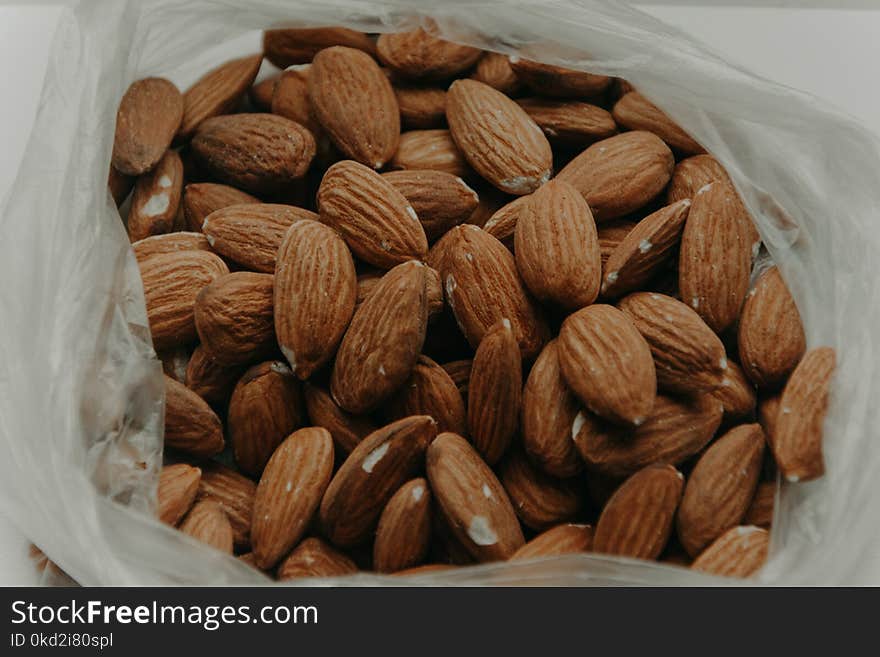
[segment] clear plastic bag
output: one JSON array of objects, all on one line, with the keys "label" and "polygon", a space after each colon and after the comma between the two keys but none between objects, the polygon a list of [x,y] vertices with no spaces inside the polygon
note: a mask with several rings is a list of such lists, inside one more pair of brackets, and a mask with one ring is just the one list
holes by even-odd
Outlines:
[{"label": "clear plastic bag", "polygon": [[[0,321],[0,425],[2,510],[69,575],[84,585],[246,584],[270,581],[234,559],[209,549],[152,519],[162,440],[161,368],[151,350],[140,280],[124,229],[105,189],[117,103],[130,81],[148,75],[167,76],[183,89],[222,57],[259,50],[259,31],[270,26],[344,25],[374,33],[431,24],[445,38],[560,65],[627,78],[718,157],[729,170],[797,301],[810,345],[836,346],[839,360],[826,427],[826,476],[817,482],[783,488],[775,517],[770,558],[758,581],[773,584],[880,584],[880,442],[877,437],[880,379],[875,376],[880,329],[879,149],[877,139],[847,116],[823,107],[816,99],[741,71],[683,34],[639,12],[610,1],[318,0],[157,0],[152,2],[86,0],[64,12],[55,40],[37,120],[18,179],[2,213]],[[722,581],[678,568],[582,554],[523,565],[498,564],[427,576],[418,581],[433,584],[716,584]],[[404,582],[363,575],[345,583]]]}]

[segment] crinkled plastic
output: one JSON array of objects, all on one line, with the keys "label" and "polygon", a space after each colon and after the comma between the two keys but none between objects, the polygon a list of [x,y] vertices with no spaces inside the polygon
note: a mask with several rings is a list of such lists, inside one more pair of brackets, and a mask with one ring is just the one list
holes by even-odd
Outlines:
[{"label": "crinkled plastic", "polygon": [[[0,451],[0,510],[74,579],[85,585],[247,584],[269,582],[257,572],[162,525],[152,518],[162,441],[161,369],[152,352],[137,268],[120,219],[105,190],[117,103],[130,82],[145,75],[163,75],[185,87],[223,57],[259,49],[259,30],[272,26],[345,25],[373,33],[428,25],[449,39],[559,65],[627,78],[683,126],[726,165],[754,217],[764,241],[788,281],[804,321],[809,345],[836,346],[839,358],[826,425],[826,476],[817,482],[783,487],[776,514],[770,558],[758,581],[773,584],[880,584],[880,440],[877,435],[880,385],[875,348],[880,342],[880,231],[880,147],[868,130],[808,95],[766,81],[733,66],[685,35],[639,12],[610,1],[316,0],[157,0],[152,2],[99,0],[66,9],[56,35],[36,124],[0,225],[0,336]],[[673,567],[581,554],[520,565],[499,564],[427,576],[417,581],[435,584],[718,584],[720,580]],[[337,583],[404,583],[400,580],[363,575]]]}]

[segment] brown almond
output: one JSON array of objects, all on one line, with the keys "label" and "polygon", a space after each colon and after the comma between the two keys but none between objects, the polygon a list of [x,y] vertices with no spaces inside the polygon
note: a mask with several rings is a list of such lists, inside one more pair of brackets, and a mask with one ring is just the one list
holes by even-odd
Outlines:
[{"label": "brown almond", "polygon": [[445,124],[446,92],[443,88],[398,84],[394,87],[403,126],[410,129],[427,129],[441,127]]},{"label": "brown almond", "polygon": [[697,192],[708,184],[717,181],[729,183],[730,179],[725,169],[712,155],[702,154],[683,159],[677,163],[667,189],[667,203],[671,204],[684,199],[693,199]]},{"label": "brown almond", "polygon": [[463,399],[467,399],[469,391],[469,382],[473,361],[469,359],[454,361],[442,364],[443,369],[448,373],[460,392]]},{"label": "brown almond", "polygon": [[531,195],[515,198],[499,208],[489,217],[483,226],[484,230],[501,242],[513,253],[515,242],[515,232],[520,218],[526,211],[531,201]]},{"label": "brown almond", "polygon": [[333,400],[329,393],[314,385],[305,382],[303,389],[307,413],[312,424],[326,428],[331,434],[333,438],[337,455],[346,456],[352,451],[363,438],[376,430],[375,424],[367,417],[349,414],[338,406]]},{"label": "brown almond", "polygon": [[343,46],[360,50],[372,55],[376,52],[374,40],[368,34],[341,27],[318,27],[316,28],[288,28],[265,30],[263,37],[263,46],[265,57],[278,68],[285,69],[293,65],[309,63],[321,50],[335,46]]},{"label": "brown almond", "polygon": [[169,148],[183,118],[184,106],[183,96],[174,84],[163,78],[146,78],[132,83],[121,100],[117,113],[112,159],[112,166],[124,175],[139,176],[154,168]]},{"label": "brown almond", "polygon": [[150,256],[183,251],[212,251],[207,239],[201,233],[189,232],[176,232],[152,236],[134,242],[132,246],[136,259],[141,262]]},{"label": "brown almond", "polygon": [[218,463],[212,462],[203,467],[202,475],[198,487],[198,499],[210,499],[218,503],[226,514],[232,528],[236,548],[240,550],[249,549],[253,506],[256,489],[254,482],[233,470]]},{"label": "brown almond", "polygon": [[406,170],[432,170],[445,172],[458,177],[468,178],[473,172],[447,129],[429,129],[427,130],[411,130],[401,135],[399,147],[395,153],[390,163],[392,168]]},{"label": "brown almond", "polygon": [[609,111],[588,103],[572,100],[558,100],[533,97],[517,100],[518,104],[522,107],[542,130],[552,143],[558,143],[584,146],[612,136],[617,133],[617,124]]},{"label": "brown almond", "polygon": [[381,176],[393,185],[406,199],[414,210],[424,229],[428,241],[435,241],[453,227],[467,220],[479,204],[479,196],[461,178],[442,171],[414,170],[403,170],[385,173]]},{"label": "brown almond", "polygon": [[391,573],[413,567],[423,562],[427,554],[431,536],[431,496],[425,478],[417,478],[406,483],[391,497],[380,516],[373,551],[373,568],[379,573]]},{"label": "brown almond", "polygon": [[607,262],[614,250],[621,244],[628,234],[638,224],[629,220],[620,220],[603,223],[597,226],[597,231],[603,267],[603,281],[608,271]]},{"label": "brown almond", "polygon": [[561,524],[546,530],[532,539],[513,554],[510,559],[512,561],[543,558],[573,554],[577,554],[591,551],[594,532],[590,525],[567,523],[569,524]]},{"label": "brown almond", "polygon": [[380,61],[397,75],[408,78],[440,80],[452,78],[472,67],[483,53],[478,49],[440,39],[419,28],[413,31],[384,34],[380,35],[377,41],[377,52]]},{"label": "brown almond", "polygon": [[520,449],[511,449],[499,466],[499,478],[510,499],[516,513],[524,525],[536,531],[542,531],[561,522],[566,522],[577,516],[582,506],[582,493],[576,481],[571,479],[566,480],[553,477],[539,470],[532,465]]},{"label": "brown almond", "polygon": [[776,494],[778,486],[775,481],[759,482],[753,497],[746,512],[741,521],[743,525],[752,525],[768,529],[771,527],[773,519]]},{"label": "brown almond", "polygon": [[712,391],[712,395],[722,402],[725,421],[734,420],[739,420],[753,417],[756,409],[757,397],[754,386],[748,381],[739,365],[728,359],[727,366],[719,387]]},{"label": "brown almond", "polygon": [[308,129],[318,141],[323,131],[313,113],[308,88],[308,66],[293,68],[283,71],[275,86],[271,104],[271,112],[297,122]]},{"label": "brown almond", "polygon": [[180,383],[166,375],[164,379],[165,387],[165,410],[164,439],[166,447],[177,449],[197,457],[209,457],[220,453],[224,447],[223,429],[219,418],[203,399]]},{"label": "brown almond", "polygon": [[179,156],[175,151],[168,150],[152,171],[139,177],[135,185],[128,220],[128,230],[131,241],[135,242],[151,236],[171,232],[179,208],[183,182],[183,166]]},{"label": "brown almond", "polygon": [[478,62],[469,77],[485,84],[509,96],[515,95],[520,89],[522,85],[520,80],[513,71],[507,56],[499,53],[491,52],[486,52]]},{"label": "brown almond", "polygon": [[272,100],[275,91],[275,87],[281,75],[276,73],[252,85],[248,93],[251,104],[256,108],[262,111],[271,111]]},{"label": "brown almond", "polygon": [[196,503],[181,523],[179,527],[180,531],[227,554],[233,554],[233,532],[229,521],[221,506],[212,500],[203,500]]},{"label": "brown almond", "polygon": [[451,431],[462,434],[466,427],[466,416],[465,403],[455,383],[450,376],[442,367],[426,356],[422,355],[418,359],[409,380],[389,402],[387,415],[391,419],[399,419],[414,415],[429,415],[438,423],[438,432]]},{"label": "brown almond", "polygon": [[244,373],[246,366],[242,365],[230,366],[220,365],[200,344],[193,352],[187,363],[184,379],[185,385],[211,405],[217,407],[225,406],[228,401],[237,382]]},{"label": "brown almond", "polygon": [[183,198],[184,213],[188,230],[195,232],[202,232],[202,227],[205,220],[214,211],[234,205],[260,203],[258,199],[246,193],[229,186],[215,183],[194,183],[186,185]]},{"label": "brown almond", "polygon": [[354,574],[358,572],[356,564],[347,556],[318,538],[311,537],[303,540],[284,560],[278,568],[277,573],[277,581],[285,581],[306,577],[336,577]]},{"label": "brown almond", "polygon": [[705,550],[691,565],[691,569],[714,575],[726,577],[748,578],[760,570],[766,560],[769,547],[769,534],[767,530],[752,526],[739,526],[730,529]]},{"label": "brown almond", "polygon": [[185,463],[179,463],[163,467],[160,473],[157,494],[157,514],[161,522],[174,526],[185,516],[192,506],[195,499],[202,473],[200,469]]},{"label": "brown almond", "polygon": [[569,98],[577,98],[596,95],[605,90],[610,84],[612,79],[606,76],[579,71],[529,60],[518,57],[510,57],[509,62],[516,75],[532,92],[545,96]]},{"label": "brown almond", "polygon": [[657,135],[673,149],[686,155],[694,155],[704,153],[705,149],[672,120],[661,110],[638,92],[634,91],[626,94],[617,101],[613,108],[613,118],[620,125],[631,130],[647,130]]}]

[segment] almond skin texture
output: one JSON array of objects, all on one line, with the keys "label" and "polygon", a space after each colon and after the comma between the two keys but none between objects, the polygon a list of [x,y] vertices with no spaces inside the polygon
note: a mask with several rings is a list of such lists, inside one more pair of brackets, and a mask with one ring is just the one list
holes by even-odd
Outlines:
[{"label": "almond skin texture", "polygon": [[[502,206],[493,213],[484,224],[483,229],[505,245],[509,250],[513,251],[515,243],[515,233],[520,217],[527,212],[533,195],[529,195],[516,198]],[[563,183],[553,182],[557,187]]]},{"label": "almond skin texture", "polygon": [[128,230],[130,239],[134,242],[151,236],[171,232],[179,208],[184,174],[183,165],[177,152],[168,150],[150,173],[142,175],[136,182],[128,218]]},{"label": "almond skin texture", "polygon": [[513,71],[507,56],[493,52],[486,52],[478,62],[470,78],[483,83],[509,96],[515,95],[522,86],[521,82]]},{"label": "almond skin texture", "polygon": [[439,80],[452,78],[473,66],[482,54],[479,49],[454,43],[437,38],[420,28],[412,31],[380,35],[377,42],[377,49],[379,60],[396,74],[406,78],[427,79]]},{"label": "almond skin texture", "polygon": [[184,116],[177,136],[182,140],[190,139],[200,125],[206,120],[232,111],[244,94],[253,83],[262,63],[262,55],[255,55],[228,62],[208,73],[184,93]]},{"label": "almond skin texture", "polygon": [[511,556],[510,561],[542,558],[582,553],[591,551],[594,532],[590,525],[568,524],[561,524],[542,532],[519,549]]},{"label": "almond skin texture", "polygon": [[517,77],[521,80],[534,92],[540,95],[547,96],[569,98],[575,98],[594,95],[600,93],[610,85],[611,78],[607,77],[515,57],[510,57],[509,62]]},{"label": "almond skin texture", "polygon": [[215,407],[222,407],[227,403],[237,382],[244,373],[246,366],[242,365],[230,366],[220,365],[200,344],[193,352],[187,364],[184,380],[185,385],[211,405]]},{"label": "almond skin texture", "polygon": [[508,320],[502,320],[487,332],[476,351],[470,377],[467,410],[468,427],[471,441],[485,462],[490,465],[496,464],[510,445],[518,427],[522,388],[522,370],[520,352]]},{"label": "almond skin texture", "polygon": [[673,149],[686,155],[694,155],[704,153],[704,149],[679,126],[675,123],[664,113],[638,92],[633,91],[620,98],[614,106],[612,113],[615,121],[620,125],[631,130],[647,130],[657,135]]},{"label": "almond skin texture", "polygon": [[473,348],[477,347],[489,329],[502,319],[508,319],[524,358],[532,358],[539,352],[549,335],[547,326],[537,307],[527,294],[518,273],[513,256],[499,241],[475,226],[464,224],[448,232],[448,257],[441,259],[440,270],[448,303],[462,332]]},{"label": "almond skin texture", "polygon": [[693,558],[711,543],[729,529],[739,524],[747,510],[754,494],[761,468],[765,438],[759,424],[749,424],[734,428],[711,445],[699,459],[688,480],[677,517],[677,530],[680,543]]},{"label": "almond skin texture", "polygon": [[288,230],[278,252],[275,276],[275,329],[280,347],[297,377],[304,381],[332,357],[353,316],[357,291],[357,282],[353,260],[347,246],[334,230],[318,222],[295,222]]},{"label": "almond skin texture", "polygon": [[769,534],[767,530],[752,526],[739,526],[731,529],[721,536],[696,559],[691,566],[692,569],[714,575],[726,577],[748,578],[760,570],[766,560],[769,544]]},{"label": "almond skin texture", "polygon": [[333,466],[333,443],[329,432],[319,427],[308,427],[295,432],[285,439],[269,460],[258,484],[254,500],[251,539],[256,565],[261,568],[270,568],[296,544],[308,527],[331,478]]},{"label": "almond skin texture", "polygon": [[412,130],[401,134],[400,144],[390,163],[392,168],[406,170],[428,170],[441,171],[458,177],[467,178],[473,173],[464,157],[447,129],[432,129],[428,130]]},{"label": "almond skin texture", "polygon": [[331,391],[334,399],[346,412],[362,414],[375,408],[398,390],[410,376],[423,346],[427,324],[427,268],[420,262],[413,261],[399,265],[386,274],[373,292],[356,311],[338,350],[331,377]]},{"label": "almond skin texture", "polygon": [[193,153],[200,165],[218,180],[254,194],[278,192],[289,186],[297,179],[305,175],[315,155],[316,143],[311,133],[300,124],[280,116],[269,114],[238,114],[216,117],[202,122],[192,140]]},{"label": "almond skin texture", "polygon": [[521,426],[523,446],[531,460],[548,474],[562,478],[574,476],[581,471],[583,464],[572,441],[580,429],[576,422],[580,411],[580,404],[568,388],[562,376],[559,364],[557,340],[547,344],[531,368],[523,393],[522,401]]},{"label": "almond skin texture", "polygon": [[753,417],[756,409],[757,397],[754,386],[748,381],[739,365],[728,359],[727,367],[719,387],[712,391],[712,395],[723,403],[725,422],[735,420]]},{"label": "almond skin texture", "polygon": [[686,199],[658,210],[641,221],[627,233],[607,258],[602,281],[602,294],[607,297],[615,297],[642,287],[667,263],[680,241],[691,204],[690,200]]},{"label": "almond skin texture", "polygon": [[259,199],[229,186],[215,183],[194,183],[186,185],[183,198],[184,213],[188,230],[195,232],[201,232],[204,221],[213,211],[234,205],[259,203]]},{"label": "almond skin texture", "polygon": [[681,499],[684,482],[681,474],[672,465],[650,465],[639,471],[631,477],[614,493],[602,512],[596,527],[593,546],[594,552],[650,560],[654,560],[659,557],[670,536],[676,509]]},{"label": "almond skin texture", "polygon": [[234,272],[219,278],[201,290],[195,301],[195,323],[203,347],[220,365],[233,366],[256,361],[269,356],[274,352],[276,343],[273,319],[273,275],[249,272]]},{"label": "almond skin texture", "polygon": [[248,92],[248,96],[253,106],[262,111],[271,111],[272,101],[276,85],[280,77],[280,74],[275,74],[260,81],[253,84]]},{"label": "almond skin texture", "polygon": [[333,577],[349,575],[358,572],[357,566],[350,558],[318,538],[311,537],[303,540],[278,567],[277,574],[278,581],[287,581],[293,579],[305,577]]},{"label": "almond skin texture", "polygon": [[399,419],[414,415],[429,415],[438,423],[438,432],[448,431],[463,433],[466,427],[466,413],[464,401],[455,383],[447,372],[427,356],[421,355],[409,380],[389,403],[388,413],[389,419]]},{"label": "almond skin texture", "polygon": [[753,230],[748,215],[738,211],[742,207],[732,186],[721,182],[714,182],[695,193],[682,237],[679,264],[679,286],[682,300],[692,307],[714,331],[720,333],[733,324],[738,317],[749,286],[752,258],[752,243],[749,236]]},{"label": "almond skin texture", "polygon": [[443,369],[449,374],[464,399],[467,399],[469,390],[469,382],[473,361],[469,359],[447,362],[442,365]]},{"label": "almond skin texture", "polygon": [[229,273],[226,265],[216,254],[200,251],[188,251],[153,256],[139,263],[144,290],[148,318],[155,348],[160,351],[193,342],[197,336],[194,318],[194,306],[196,298],[201,289],[219,277]]},{"label": "almond skin texture", "polygon": [[320,520],[324,534],[337,546],[344,547],[357,545],[368,539],[387,503],[402,485],[412,477],[422,466],[426,449],[436,435],[436,424],[432,418],[425,416],[412,416],[386,426],[369,435],[355,448],[335,474],[321,503]]},{"label": "almond skin texture", "polygon": [[340,408],[333,400],[329,393],[316,386],[307,383],[302,387],[308,416],[312,424],[326,428],[331,434],[334,440],[336,455],[347,456],[363,438],[375,431],[377,427],[369,418],[351,415]]},{"label": "almond skin texture", "polygon": [[387,270],[407,260],[424,258],[428,249],[427,238],[416,213],[405,196],[384,178],[367,167],[352,161],[342,161],[330,167],[322,179],[317,196],[320,220],[340,233],[356,256],[367,263]]},{"label": "almond skin texture", "polygon": [[400,112],[391,83],[372,58],[359,50],[343,47],[332,47],[321,51],[315,57],[309,72],[309,94],[315,116],[337,148],[349,158],[374,169],[379,169],[389,161],[397,149],[400,137]]},{"label": "almond skin texture", "polygon": [[808,481],[824,475],[824,461],[822,452],[823,426],[828,404],[829,390],[836,365],[836,353],[832,347],[818,347],[807,352],[790,377],[783,391],[775,426],[769,436],[776,462],[783,477],[790,482]]},{"label": "almond skin texture", "polygon": [[667,201],[670,205],[683,199],[693,199],[697,192],[707,184],[718,181],[726,183],[730,182],[729,176],[722,165],[713,156],[706,154],[700,154],[679,161],[675,167],[672,178],[667,189]]},{"label": "almond skin texture", "polygon": [[233,470],[218,463],[210,463],[203,468],[201,479],[198,486],[198,499],[210,499],[216,502],[223,508],[233,530],[234,542],[237,549],[245,550],[250,548],[250,529],[252,522],[252,513],[256,487],[254,482]]},{"label": "almond skin texture", "polygon": [[280,443],[304,423],[303,403],[299,384],[285,363],[270,361],[252,367],[243,376],[236,386],[230,399],[227,422],[229,435],[237,464],[242,471],[253,476],[259,475]]},{"label": "almond skin texture", "polygon": [[770,482],[760,482],[757,486],[755,493],[745,514],[742,520],[743,525],[752,525],[765,528],[770,528],[772,524],[773,518],[777,485],[775,481]]},{"label": "almond skin texture", "polygon": [[148,78],[134,82],[128,89],[122,99],[118,108],[112,159],[112,167],[126,175],[137,176],[153,169],[169,148],[182,120],[184,108],[183,96],[174,84],[162,78]]},{"label": "almond skin texture", "polygon": [[602,222],[621,217],[646,205],[663,191],[672,174],[674,166],[674,156],[666,144],[654,134],[642,131],[635,131],[614,136],[595,143],[571,161],[559,172],[557,179],[571,184],[582,194],[589,205],[597,222]]},{"label": "almond skin texture", "polygon": [[210,500],[204,500],[195,504],[181,524],[180,531],[227,554],[233,554],[233,530],[225,513],[220,505]]},{"label": "almond skin texture", "polygon": [[552,477],[536,469],[528,460],[522,450],[514,449],[509,452],[499,467],[499,477],[512,503],[516,513],[524,525],[536,531],[541,531],[559,523],[570,520],[576,516],[581,508],[581,491],[574,480],[563,480]]},{"label": "almond skin texture", "polygon": [[758,404],[758,418],[771,447],[774,443],[774,435],[776,431],[782,394],[781,392],[771,396],[762,398]]},{"label": "almond skin texture", "polygon": [[806,341],[801,320],[793,299],[776,266],[762,274],[751,291],[747,295],[738,326],[738,342],[740,358],[747,377],[758,387],[771,387],[783,381],[795,368],[806,350]]},{"label": "almond skin texture", "polygon": [[655,364],[658,386],[665,391],[693,394],[712,391],[721,385],[727,369],[727,362],[724,346],[719,338],[703,321],[698,314],[683,303],[669,296],[647,292],[637,292],[627,296],[619,302],[618,306],[630,319],[649,345]]},{"label": "almond skin texture", "polygon": [[447,117],[452,137],[471,166],[484,178],[504,192],[519,195],[531,193],[550,178],[552,171],[552,153],[549,143],[541,130],[526,112],[508,97],[489,86],[474,80],[459,79],[450,86],[447,96]]},{"label": "almond skin texture", "polygon": [[436,438],[427,450],[427,475],[435,498],[454,535],[473,557],[481,562],[509,559],[524,543],[523,534],[512,505],[503,487],[495,475],[466,440],[456,434],[444,433]]},{"label": "almond skin texture", "polygon": [[376,50],[374,41],[367,34],[341,27],[319,27],[317,28],[291,28],[268,30],[264,31],[263,44],[265,57],[277,67],[283,69],[296,64],[306,64],[312,61],[316,54],[327,47],[340,46],[361,50],[369,54],[374,54]]},{"label": "almond skin texture", "polygon": [[575,436],[575,444],[589,469],[610,477],[625,477],[652,463],[670,463],[676,465],[698,452],[712,439],[722,419],[722,407],[720,402],[709,395],[705,395],[695,400],[677,400],[662,396],[657,397],[652,413],[646,422],[633,432],[616,428],[586,413],[581,416],[579,433]]},{"label": "almond skin texture", "polygon": [[170,525],[175,526],[190,509],[195,499],[202,473],[200,469],[184,463],[179,463],[163,467],[159,477],[157,496],[157,510],[160,521]]},{"label": "almond skin texture", "polygon": [[611,114],[600,107],[579,101],[564,101],[541,98],[525,98],[517,101],[542,130],[551,142],[583,146],[613,136],[617,131],[617,126]]},{"label": "almond skin texture", "polygon": [[467,220],[477,207],[479,200],[477,193],[466,184],[461,178],[442,171],[427,171],[412,170],[408,171],[392,171],[381,176],[389,182],[404,196],[416,213],[429,241],[437,240],[450,229]]},{"label": "almond skin texture", "polygon": [[562,325],[558,341],[559,362],[563,376],[571,389],[591,411],[612,422],[627,426],[640,426],[651,414],[656,395],[657,379],[650,347],[627,315],[612,306],[597,304],[580,310],[568,317]]},{"label": "almond skin texture", "polygon": [[404,126],[410,129],[427,129],[445,126],[446,91],[440,88],[410,85],[395,84],[394,89],[400,111],[401,119]]},{"label": "almond skin texture", "polygon": [[138,261],[143,261],[150,256],[183,251],[212,251],[210,245],[203,234],[192,232],[174,232],[145,238],[137,241],[132,244],[133,251]]},{"label": "almond skin texture", "polygon": [[574,309],[590,305],[598,297],[601,275],[601,260],[595,223],[589,207],[577,190],[565,182],[550,181],[531,196],[520,214],[515,231],[515,256],[518,269],[529,290],[539,300]]},{"label": "almond skin texture", "polygon": [[603,266],[603,281],[608,271],[607,262],[614,250],[621,244],[632,229],[638,224],[627,220],[619,220],[602,224],[597,227],[598,238]]},{"label": "almond skin texture", "polygon": [[425,479],[419,477],[404,484],[390,500],[383,511],[378,524],[373,551],[373,568],[379,573],[391,573],[415,566],[423,562],[427,554],[431,535],[431,495]]},{"label": "almond skin texture", "polygon": [[271,112],[297,122],[307,128],[318,141],[323,131],[313,114],[308,91],[308,67],[288,69],[281,74],[275,87],[271,103]]}]

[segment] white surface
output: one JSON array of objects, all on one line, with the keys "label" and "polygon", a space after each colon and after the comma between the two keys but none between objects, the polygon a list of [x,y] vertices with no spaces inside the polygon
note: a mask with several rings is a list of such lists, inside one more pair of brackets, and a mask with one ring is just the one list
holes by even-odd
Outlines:
[{"label": "white surface", "polygon": [[[692,33],[725,55],[731,61],[773,80],[808,91],[847,110],[880,134],[880,90],[873,82],[880,57],[880,11],[803,10],[743,8],[718,8],[659,5],[645,8],[651,13]],[[59,14],[58,7],[23,4],[18,5],[0,4],[0,98],[4,99],[0,115],[0,198],[4,197],[12,183],[30,131],[38,100],[53,30]],[[0,518],[0,585],[25,585],[37,582],[27,555],[27,542],[8,521]]]}]

